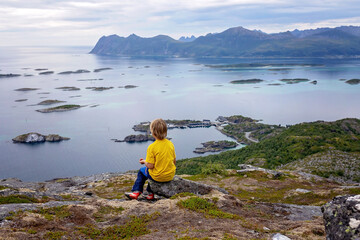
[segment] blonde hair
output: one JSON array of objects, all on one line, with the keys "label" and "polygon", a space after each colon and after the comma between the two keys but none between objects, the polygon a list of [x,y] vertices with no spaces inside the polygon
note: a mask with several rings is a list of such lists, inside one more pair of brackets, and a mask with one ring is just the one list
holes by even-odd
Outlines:
[{"label": "blonde hair", "polygon": [[156,119],[152,121],[150,125],[150,129],[153,136],[160,140],[166,138],[167,134],[167,126],[166,122],[162,119]]}]

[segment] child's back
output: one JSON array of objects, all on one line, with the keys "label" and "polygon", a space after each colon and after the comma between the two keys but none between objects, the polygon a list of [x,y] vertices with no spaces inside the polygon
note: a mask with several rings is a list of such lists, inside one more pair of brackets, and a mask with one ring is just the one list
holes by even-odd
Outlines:
[{"label": "child's back", "polygon": [[[143,191],[143,187],[147,178],[159,182],[167,182],[172,180],[175,175],[176,168],[175,166],[176,162],[176,158],[175,149],[173,144],[170,140],[166,139],[167,133],[167,125],[165,121],[161,119],[155,119],[150,125],[150,129],[152,134],[156,140],[154,143],[150,144],[147,150],[146,160],[141,158],[139,162],[146,165],[140,169],[138,173],[137,178],[130,193],[124,193],[130,199],[137,199]],[[154,199],[154,194],[151,189],[150,184],[148,184],[147,191],[149,194],[147,198],[148,200]]]},{"label": "child's back", "polygon": [[161,182],[166,182],[172,180],[175,174],[176,168],[174,163],[174,159],[176,159],[175,150],[173,143],[167,139],[157,140],[148,147],[147,152],[146,158],[146,162],[153,164],[155,166],[151,169],[149,169],[149,173],[153,179],[153,180]]}]

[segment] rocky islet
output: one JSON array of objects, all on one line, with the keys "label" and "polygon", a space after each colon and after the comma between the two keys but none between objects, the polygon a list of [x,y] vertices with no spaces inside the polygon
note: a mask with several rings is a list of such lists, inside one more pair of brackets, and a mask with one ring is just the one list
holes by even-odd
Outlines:
[{"label": "rocky islet", "polygon": [[35,143],[54,142],[59,142],[65,140],[69,140],[70,138],[59,136],[61,135],[54,134],[44,135],[39,133],[33,132],[29,133],[28,133],[20,135],[12,139],[13,142],[16,143],[26,143],[30,144]]}]

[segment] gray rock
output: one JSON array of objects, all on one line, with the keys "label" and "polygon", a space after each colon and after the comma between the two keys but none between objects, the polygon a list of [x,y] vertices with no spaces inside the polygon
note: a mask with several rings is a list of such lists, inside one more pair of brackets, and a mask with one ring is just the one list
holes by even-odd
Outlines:
[{"label": "gray rock", "polygon": [[348,195],[344,196],[340,196],[336,197],[331,201],[320,208],[322,209],[325,226],[326,235],[327,235],[326,239],[337,239],[348,240],[352,239],[356,240],[360,239],[360,195],[351,196]]},{"label": "gray rock", "polygon": [[271,239],[274,240],[292,240],[286,236],[279,233],[275,233],[277,234],[273,235]]},{"label": "gray rock", "polygon": [[204,195],[209,193],[213,190],[216,190],[226,194],[228,194],[228,192],[224,189],[204,184],[199,183],[181,178],[177,176],[175,176],[173,180],[169,182],[157,182],[150,180],[150,185],[155,194],[168,198],[179,193],[187,192],[192,193],[199,195]]},{"label": "gray rock", "polygon": [[295,191],[295,192],[302,193],[307,193],[312,192],[310,190],[297,188]]},{"label": "gray rock", "polygon": [[274,210],[283,212],[284,211],[288,212],[289,214],[285,217],[289,220],[296,221],[302,221],[311,220],[315,217],[321,216],[322,215],[321,208],[318,206],[294,205],[296,204],[283,204],[279,203],[273,205],[274,209]]},{"label": "gray rock", "polygon": [[284,175],[284,173],[278,171],[267,169],[262,168],[247,164],[240,164],[238,165],[241,169],[242,170],[237,170],[238,173],[248,172],[255,171],[261,171],[266,173],[269,174],[273,175],[274,178],[278,178]]},{"label": "gray rock", "polygon": [[6,217],[11,215],[11,212],[16,212],[20,210],[35,210],[39,208],[48,208],[66,205],[82,204],[81,203],[80,201],[60,201],[62,202],[54,201],[50,201],[52,202],[42,203],[31,203],[11,204],[6,204],[0,205],[0,222],[6,218]]}]

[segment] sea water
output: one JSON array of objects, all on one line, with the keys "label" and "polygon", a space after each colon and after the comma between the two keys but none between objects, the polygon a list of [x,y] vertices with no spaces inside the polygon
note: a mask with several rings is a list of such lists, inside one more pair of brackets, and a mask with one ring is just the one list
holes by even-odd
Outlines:
[{"label": "sea water", "polygon": [[[99,56],[88,54],[92,47],[70,47],[28,48],[1,48],[0,63],[0,74],[21,74],[20,77],[0,78],[0,179],[12,177],[34,181],[63,177],[87,175],[105,172],[121,172],[139,168],[138,158],[145,157],[147,146],[152,142],[138,143],[117,143],[110,139],[121,139],[131,134],[139,134],[132,130],[133,125],[158,118],[171,119],[214,120],[219,116],[243,115],[257,119],[261,119],[263,123],[285,125],[320,120],[331,121],[349,117],[360,118],[359,104],[360,96],[360,85],[352,85],[345,83],[344,79],[360,78],[360,60],[354,59],[217,59],[141,58]],[[233,140],[213,128],[177,129],[169,130],[168,135],[174,143],[178,160],[199,155],[192,152],[204,142],[214,140]],[[53,133],[72,139],[58,143],[47,143],[31,145],[12,143],[12,138],[27,132],[37,132],[45,135]],[[40,113],[35,110],[53,106],[41,106],[36,104],[48,99],[66,101],[64,104],[78,104],[84,106],[80,109],[66,112]],[[270,65],[261,67],[223,68],[212,68],[207,65],[227,65],[240,63],[265,63]],[[316,80],[316,85],[306,82],[294,84],[287,84],[279,80],[288,78],[307,78],[311,81]],[[230,81],[255,78],[265,80],[256,84],[232,84]],[[62,71],[75,71],[79,69],[87,69],[90,73],[59,75]],[[56,88],[65,86],[78,87],[80,91],[63,91]],[[104,91],[92,91],[86,87],[114,87]],[[39,90],[23,92],[14,90],[20,88],[40,88]],[[35,69],[48,69],[42,71],[54,71],[54,74],[42,75]],[[93,72],[97,68],[113,68],[107,71]],[[139,87],[126,89],[124,85],[134,85]],[[286,64],[278,68],[271,64]],[[15,102],[20,99],[28,99],[22,102]]]}]

